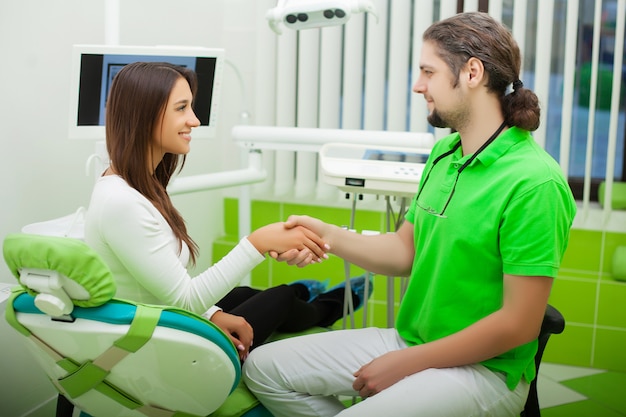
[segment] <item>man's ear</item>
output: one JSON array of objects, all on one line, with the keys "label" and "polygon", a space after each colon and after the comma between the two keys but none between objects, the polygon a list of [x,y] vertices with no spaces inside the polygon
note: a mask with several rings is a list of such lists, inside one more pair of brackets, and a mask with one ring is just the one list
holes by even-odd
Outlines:
[{"label": "man's ear", "polygon": [[485,76],[484,66],[481,60],[472,56],[466,63],[466,76],[468,77],[467,81],[469,87],[476,87],[481,84]]}]

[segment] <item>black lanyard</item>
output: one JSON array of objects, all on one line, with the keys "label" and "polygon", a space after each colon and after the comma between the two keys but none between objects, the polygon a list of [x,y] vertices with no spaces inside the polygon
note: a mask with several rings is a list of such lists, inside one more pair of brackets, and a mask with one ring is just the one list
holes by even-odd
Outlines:
[{"label": "black lanyard", "polygon": [[445,217],[444,215],[445,211],[451,200],[454,194],[459,177],[461,173],[488,145],[494,141],[504,128],[506,124],[505,120],[499,127],[476,152],[458,169],[454,184],[451,192],[446,203],[441,212],[437,214],[435,210],[424,208],[419,204],[419,198],[426,184],[435,165],[442,159],[454,153],[461,145],[461,141],[457,142],[452,149],[438,156],[433,162],[416,197],[416,202],[418,206],[428,212],[428,213],[436,215],[440,217]]}]

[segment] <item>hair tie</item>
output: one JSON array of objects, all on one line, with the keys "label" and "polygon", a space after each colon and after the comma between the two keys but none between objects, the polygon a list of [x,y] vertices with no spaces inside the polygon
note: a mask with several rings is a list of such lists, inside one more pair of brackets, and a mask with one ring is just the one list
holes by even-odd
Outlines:
[{"label": "hair tie", "polygon": [[523,83],[521,80],[517,79],[512,84],[513,93],[514,92],[518,90],[518,89],[523,87]]}]

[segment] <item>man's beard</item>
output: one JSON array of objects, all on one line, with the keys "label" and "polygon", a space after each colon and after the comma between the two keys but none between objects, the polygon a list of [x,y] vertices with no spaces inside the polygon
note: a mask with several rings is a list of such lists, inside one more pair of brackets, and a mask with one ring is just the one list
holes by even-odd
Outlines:
[{"label": "man's beard", "polygon": [[427,120],[433,127],[438,128],[445,128],[450,127],[448,123],[442,118],[439,112],[435,109],[428,115]]},{"label": "man's beard", "polygon": [[454,131],[457,131],[468,124],[470,115],[468,107],[466,107],[455,111],[441,112],[434,108],[428,116],[427,120],[434,128],[450,128]]}]

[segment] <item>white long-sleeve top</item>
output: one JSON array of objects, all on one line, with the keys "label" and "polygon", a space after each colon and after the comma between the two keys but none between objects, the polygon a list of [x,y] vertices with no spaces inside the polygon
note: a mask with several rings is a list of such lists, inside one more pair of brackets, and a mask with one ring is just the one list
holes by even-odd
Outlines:
[{"label": "white long-sleeve top", "polygon": [[186,267],[190,257],[189,249],[184,242],[179,254],[178,242],[169,224],[152,203],[120,177],[115,174],[99,178],[95,185],[85,219],[85,240],[103,259],[112,271],[117,288],[116,297],[137,302],[175,306],[210,318],[219,308],[213,305],[236,286],[251,270],[265,259],[245,237],[223,259],[195,277],[190,276]]}]

